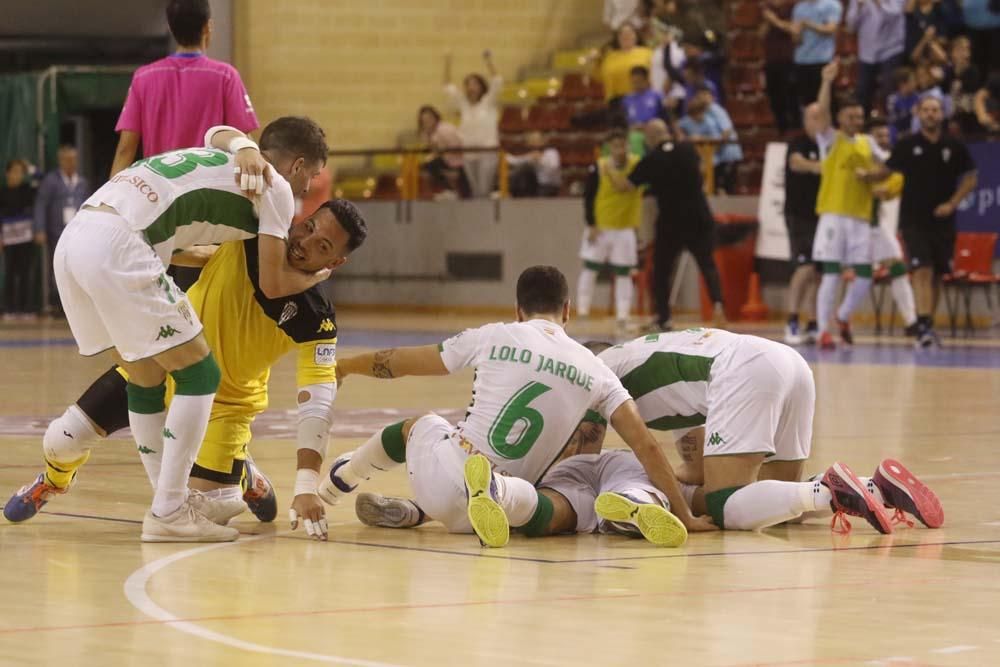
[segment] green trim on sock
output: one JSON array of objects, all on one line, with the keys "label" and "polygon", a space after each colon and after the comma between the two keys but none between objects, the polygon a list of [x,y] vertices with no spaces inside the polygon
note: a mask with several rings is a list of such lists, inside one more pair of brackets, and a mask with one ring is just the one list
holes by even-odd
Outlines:
[{"label": "green trim on sock", "polygon": [[822,262],[822,273],[827,274],[839,274],[841,271],[841,264],[838,262]]},{"label": "green trim on sock", "polygon": [[620,276],[625,277],[629,276],[635,267],[633,266],[622,266],[611,264],[609,266],[611,270],[616,276]]},{"label": "green trim on sock", "polygon": [[537,497],[537,507],[531,518],[524,526],[520,527],[520,531],[528,537],[542,537],[548,535],[548,528],[554,513],[554,508],[552,500],[538,492]]},{"label": "green trim on sock", "polygon": [[705,501],[708,513],[713,519],[716,526],[720,529],[724,529],[724,507],[730,496],[742,488],[742,486],[738,486],[718,490],[705,494]]},{"label": "green trim on sock", "polygon": [[175,395],[201,396],[214,394],[217,390],[221,379],[221,371],[212,354],[211,353],[200,361],[185,368],[173,371],[170,374],[175,381],[176,386]]},{"label": "green trim on sock", "polygon": [[165,383],[152,387],[143,387],[129,382],[126,386],[128,411],[140,414],[157,414],[165,411],[165,399],[166,387]]},{"label": "green trim on sock", "polygon": [[596,263],[588,260],[584,260],[583,263],[584,267],[587,269],[599,272],[603,269],[605,265],[601,263]]},{"label": "green trim on sock", "polygon": [[852,266],[856,276],[862,278],[872,278],[873,275],[872,266],[871,264],[857,264]]},{"label": "green trim on sock", "polygon": [[404,422],[400,422],[386,427],[382,430],[381,437],[381,443],[384,451],[391,459],[397,463],[404,463],[406,459],[405,452],[405,442],[402,433]]},{"label": "green trim on sock", "polygon": [[904,262],[898,261],[890,265],[888,272],[890,277],[895,278],[907,275],[907,268]]}]

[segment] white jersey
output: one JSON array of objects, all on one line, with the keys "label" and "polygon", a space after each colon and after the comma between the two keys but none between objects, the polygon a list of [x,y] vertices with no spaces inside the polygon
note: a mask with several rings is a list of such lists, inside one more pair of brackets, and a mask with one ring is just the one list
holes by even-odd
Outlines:
[{"label": "white jersey", "polygon": [[260,233],[285,239],[294,213],[294,198],[288,182],[272,170],[272,183],[260,198],[256,213],[253,203],[240,192],[234,179],[234,157],[227,152],[210,148],[192,148],[169,152],[138,161],[117,174],[86,201],[85,205],[95,207],[103,204],[114,208],[133,230],[141,231],[165,264],[174,251],[201,244],[213,244],[250,238]]},{"label": "white jersey", "polygon": [[708,408],[708,389],[716,359],[734,348],[744,336],[717,329],[696,328],[672,333],[652,334],[605,350],[598,356],[621,380],[623,385],[636,402],[641,416],[649,428],[657,430],[688,429],[705,424]]},{"label": "white jersey", "polygon": [[567,335],[561,326],[544,319],[520,323],[498,323],[468,330],[445,341],[440,346],[442,360],[451,373],[469,365],[475,368],[472,402],[463,421],[457,426],[460,436],[492,461],[498,471],[536,483],[562,452],[585,415],[592,409],[606,420],[630,397],[617,377],[594,355]]}]

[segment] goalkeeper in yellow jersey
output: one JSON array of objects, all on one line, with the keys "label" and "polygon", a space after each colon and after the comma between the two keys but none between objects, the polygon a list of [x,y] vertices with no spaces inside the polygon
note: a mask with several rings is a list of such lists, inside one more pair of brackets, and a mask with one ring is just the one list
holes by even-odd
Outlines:
[{"label": "goalkeeper in yellow jersey", "polygon": [[[326,528],[323,506],[314,492],[328,437],[331,410],[336,391],[336,353],[337,332],[334,307],[320,285],[286,298],[269,299],[259,290],[257,246],[253,239],[223,243],[206,261],[190,255],[181,263],[204,264],[203,272],[187,294],[222,371],[222,381],[214,400],[206,437],[193,464],[190,483],[195,510],[222,525],[249,507],[262,522],[275,519],[278,504],[270,482],[254,464],[247,451],[253,421],[268,405],[267,382],[272,365],[287,352],[297,351],[298,417],[297,477],[290,515],[295,528],[300,518],[310,535],[325,540]],[[95,441],[129,425],[128,410],[135,402],[127,399],[125,377],[114,367],[99,378],[65,413],[50,424],[44,437],[46,471],[16,493],[4,506],[4,514],[11,522],[28,520],[54,495],[66,492]],[[367,226],[355,206],[343,200],[329,200],[310,218],[290,228],[287,250],[289,265],[306,272],[338,267],[366,240]],[[139,454],[152,483],[158,478],[161,452],[138,443]]]}]

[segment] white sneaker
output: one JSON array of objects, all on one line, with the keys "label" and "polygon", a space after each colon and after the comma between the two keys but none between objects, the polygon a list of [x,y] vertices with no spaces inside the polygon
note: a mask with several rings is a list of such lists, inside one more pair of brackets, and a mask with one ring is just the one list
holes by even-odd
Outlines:
[{"label": "white sneaker", "polygon": [[335,505],[339,503],[341,497],[349,494],[357,489],[357,484],[353,485],[348,484],[337,472],[351,460],[351,452],[340,456],[333,463],[327,475],[323,476],[317,489],[317,493],[323,501],[330,505]]},{"label": "white sneaker", "polygon": [[376,527],[397,528],[411,528],[419,525],[424,521],[425,515],[413,501],[408,499],[385,496],[375,493],[364,492],[358,495],[355,504],[356,515],[363,524]]},{"label": "white sneaker", "polygon": [[796,346],[803,344],[804,341],[802,336],[799,331],[798,325],[789,323],[785,328],[784,341],[787,345]]},{"label": "white sneaker", "polygon": [[240,497],[222,499],[208,496],[198,490],[190,490],[189,495],[189,501],[195,510],[213,522],[221,526],[226,526],[230,520],[247,510],[249,505]]},{"label": "white sneaker", "polygon": [[227,542],[236,540],[240,532],[234,528],[217,525],[195,510],[190,501],[185,501],[175,512],[165,517],[157,517],[150,511],[146,512],[143,522],[143,529],[141,538],[143,542]]}]

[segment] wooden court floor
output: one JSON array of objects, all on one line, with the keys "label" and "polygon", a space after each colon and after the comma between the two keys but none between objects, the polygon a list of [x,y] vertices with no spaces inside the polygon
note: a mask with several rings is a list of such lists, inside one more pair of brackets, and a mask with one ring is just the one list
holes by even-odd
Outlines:
[{"label": "wooden court floor", "polygon": [[[947,520],[942,530],[906,529],[881,537],[859,519],[850,537],[834,536],[825,521],[752,533],[729,532],[694,536],[679,550],[663,550],[625,537],[588,535],[531,540],[517,536],[502,550],[482,550],[473,536],[449,536],[435,523],[412,531],[370,529],[355,520],[352,504],[331,509],[331,542],[313,543],[283,521],[294,474],[294,367],[291,358],[279,365],[272,382],[272,410],[262,418],[251,451],[278,487],[279,521],[263,526],[248,514],[237,519],[240,541],[223,545],[142,545],[138,526],[151,494],[130,441],[116,438],[98,446],[70,494],[53,500],[41,515],[21,526],[0,521],[0,665],[452,665],[1000,665],[1000,373],[995,367],[1000,346],[993,340],[928,366],[897,342],[899,360],[865,363],[867,342],[852,357],[834,356],[813,363],[819,398],[810,475],[839,459],[867,476],[884,456],[898,457],[930,483],[942,498]],[[4,498],[40,471],[40,439],[45,427],[107,364],[79,358],[63,326],[15,324],[0,329],[0,494]],[[376,427],[429,409],[456,415],[468,401],[471,375],[387,382],[352,378],[340,393],[331,454],[353,448]],[[341,317],[342,356],[364,344],[431,339],[473,323],[469,318],[381,318]],[[407,494],[406,474],[398,470],[373,489]],[[372,334],[349,336],[352,327]]]}]

